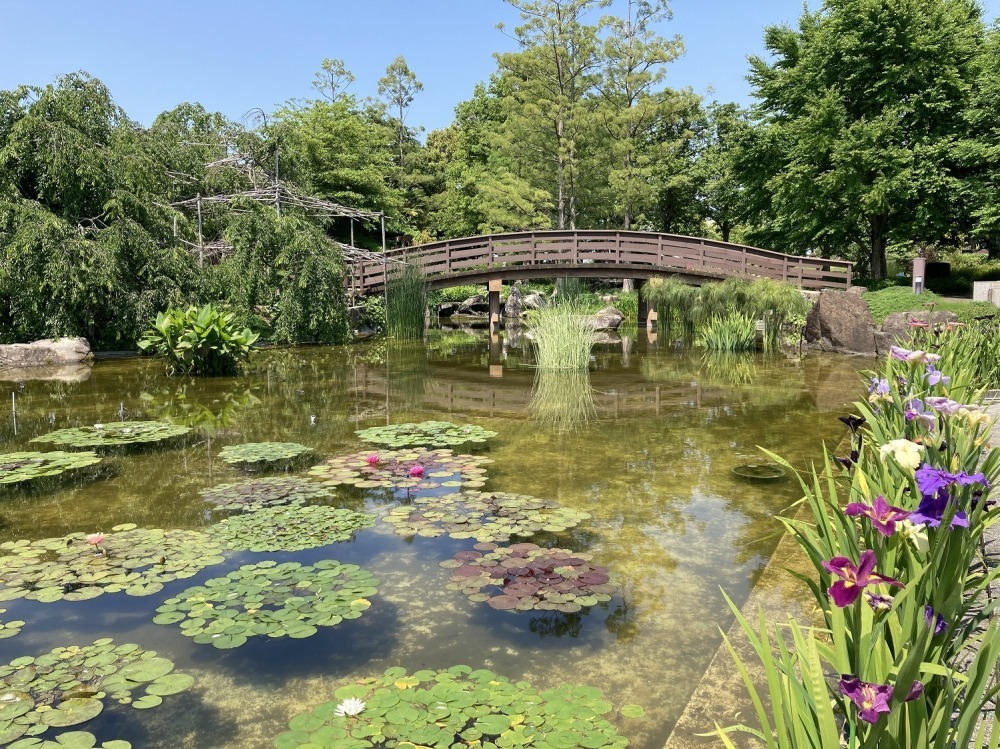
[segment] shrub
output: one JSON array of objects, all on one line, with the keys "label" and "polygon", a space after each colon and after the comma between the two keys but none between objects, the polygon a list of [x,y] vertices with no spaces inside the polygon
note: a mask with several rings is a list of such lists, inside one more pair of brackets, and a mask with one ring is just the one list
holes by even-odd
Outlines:
[{"label": "shrub", "polygon": [[880,324],[892,313],[926,310],[929,306],[940,310],[954,312],[962,323],[968,324],[979,318],[996,316],[1000,309],[987,302],[972,302],[949,300],[942,300],[935,292],[927,291],[919,295],[914,294],[910,288],[902,287],[894,287],[875,292],[867,292],[864,297],[876,322]]},{"label": "shrub", "polygon": [[259,336],[246,328],[241,331],[234,326],[235,315],[230,312],[222,312],[210,304],[200,308],[192,306],[185,310],[170,308],[165,312],[158,313],[152,328],[147,330],[138,345],[141,351],[152,353],[168,361],[168,374],[203,375],[229,375],[237,373],[244,362],[249,359],[251,347]]}]

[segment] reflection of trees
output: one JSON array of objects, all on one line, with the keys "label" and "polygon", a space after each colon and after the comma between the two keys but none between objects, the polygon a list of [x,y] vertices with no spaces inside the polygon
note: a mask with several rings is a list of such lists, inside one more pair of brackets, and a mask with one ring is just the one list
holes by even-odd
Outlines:
[{"label": "reflection of trees", "polygon": [[578,638],[581,633],[584,613],[590,613],[588,611],[573,613],[567,613],[550,610],[531,614],[529,621],[529,630],[538,635],[542,639],[549,637],[559,638],[564,637]]},{"label": "reflection of trees", "polygon": [[148,415],[155,419],[197,428],[200,432],[213,436],[217,435],[221,429],[229,427],[233,424],[238,414],[245,409],[261,405],[261,400],[249,389],[241,391],[228,391],[220,394],[207,403],[189,395],[187,382],[172,390],[168,388],[162,388],[156,393],[141,393],[140,398]]}]

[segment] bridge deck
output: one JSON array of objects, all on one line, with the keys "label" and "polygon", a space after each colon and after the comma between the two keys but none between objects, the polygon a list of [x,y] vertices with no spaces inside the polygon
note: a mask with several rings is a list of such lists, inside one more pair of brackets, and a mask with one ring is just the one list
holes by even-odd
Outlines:
[{"label": "bridge deck", "polygon": [[644,232],[575,230],[513,233],[449,240],[397,250],[387,254],[387,262],[361,262],[351,266],[350,286],[356,293],[363,294],[383,288],[386,273],[403,261],[420,268],[434,289],[465,283],[481,283],[496,279],[537,278],[568,276],[630,278],[642,279],[656,276],[677,275],[692,283],[731,277],[768,278],[790,282],[807,289],[851,287],[853,262],[788,255],[752,247],[684,236]]}]

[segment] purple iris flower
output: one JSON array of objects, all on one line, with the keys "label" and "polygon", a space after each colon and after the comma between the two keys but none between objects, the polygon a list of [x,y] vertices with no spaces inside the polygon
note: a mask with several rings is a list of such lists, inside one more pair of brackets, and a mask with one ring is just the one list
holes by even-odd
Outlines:
[{"label": "purple iris flower", "polygon": [[[839,682],[841,692],[853,702],[858,708],[858,718],[872,724],[877,722],[882,714],[890,712],[889,704],[895,689],[891,686],[864,682],[857,678],[846,674]],[[916,680],[907,695],[904,701],[911,701],[919,698],[923,693],[923,684]]]},{"label": "purple iris flower", "polygon": [[877,495],[871,506],[861,503],[849,503],[844,511],[846,515],[853,516],[864,515],[872,521],[872,526],[884,536],[891,536],[896,530],[896,523],[909,518],[911,513],[901,508],[889,505],[883,496]]},{"label": "purple iris flower", "polygon": [[835,456],[835,460],[846,469],[849,471],[858,461],[860,454],[858,450],[854,449],[850,453],[848,457],[843,457]]},{"label": "purple iris flower", "polygon": [[945,385],[949,384],[951,377],[945,375],[935,368],[933,364],[928,364],[927,366],[926,377],[928,384],[933,386],[942,383]]},{"label": "purple iris flower", "polygon": [[914,473],[918,487],[922,494],[932,494],[951,485],[972,485],[978,483],[989,489],[989,483],[982,472],[970,475],[963,471],[953,474],[943,469],[936,469],[926,463]]},{"label": "purple iris flower", "polygon": [[935,636],[941,634],[947,627],[947,623],[941,615],[935,612],[931,606],[927,605],[924,612],[926,622],[928,627],[933,627],[933,633]]},{"label": "purple iris flower", "polygon": [[[942,488],[933,494],[924,494],[916,511],[911,514],[910,521],[916,524],[924,524],[934,528],[939,527],[951,500],[950,494],[946,488]],[[967,528],[970,524],[967,514],[963,511],[956,511],[951,521],[950,528],[961,527]]]},{"label": "purple iris flower", "polygon": [[865,591],[864,595],[866,601],[875,612],[887,611],[891,608],[893,600],[892,596]]},{"label": "purple iris flower", "polygon": [[[917,510],[910,517],[911,522],[927,524],[932,527],[939,527],[951,499],[949,487],[953,485],[970,485],[979,484],[986,488],[990,486],[983,473],[969,474],[962,472],[953,474],[942,469],[935,469],[926,463],[914,473],[922,498]],[[955,513],[950,527],[969,527],[968,515],[960,510]]]},{"label": "purple iris flower", "polygon": [[932,396],[925,399],[926,404],[934,410],[947,415],[952,415],[962,408],[965,408],[966,406],[943,396]]},{"label": "purple iris flower", "polygon": [[928,430],[933,430],[936,425],[936,416],[932,413],[926,411],[924,402],[918,398],[913,398],[907,402],[907,408],[904,413],[905,420],[909,422],[920,420],[924,421]]},{"label": "purple iris flower", "polygon": [[856,434],[859,428],[866,423],[866,418],[862,416],[848,415],[850,416],[842,416],[837,418],[851,429],[852,433]]},{"label": "purple iris flower", "polygon": [[825,569],[841,578],[832,584],[828,591],[836,606],[845,607],[854,603],[861,594],[866,586],[883,583],[899,587],[905,587],[902,583],[894,579],[875,573],[876,556],[874,551],[868,549],[860,554],[858,565],[846,557],[838,556],[822,563]]}]

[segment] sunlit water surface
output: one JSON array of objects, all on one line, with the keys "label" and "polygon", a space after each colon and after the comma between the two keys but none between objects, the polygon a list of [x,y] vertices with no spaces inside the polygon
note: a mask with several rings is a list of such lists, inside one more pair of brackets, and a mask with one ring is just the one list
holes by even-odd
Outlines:
[{"label": "sunlit water surface", "polygon": [[[43,491],[5,493],[0,504],[0,541],[106,530],[126,521],[153,528],[195,528],[213,522],[198,490],[247,477],[216,458],[223,445],[269,440],[302,442],[327,457],[363,449],[353,431],[380,424],[429,419],[475,423],[496,431],[488,489],[544,496],[592,514],[592,520],[570,531],[531,540],[590,553],[622,582],[622,595],[579,614],[498,612],[444,588],[450,572],[438,564],[473,541],[398,537],[381,521],[349,541],[298,553],[234,554],[194,578],[171,583],[159,594],[139,599],[116,593],[74,603],[7,602],[4,618],[28,621],[21,635],[0,641],[0,662],[106,636],[156,650],[196,677],[195,687],[149,711],[113,706],[82,728],[141,747],[269,747],[293,715],[331,698],[335,687],[399,664],[411,671],[466,663],[544,688],[567,682],[599,686],[616,706],[638,702],[647,712],[645,719],[611,718],[638,748],[662,746],[731,620],[719,589],[742,602],[777,542],[778,516],[797,498],[794,479],[757,484],[734,477],[732,467],[760,460],[759,446],[777,452],[801,468],[822,457],[822,445],[840,440],[844,427],[836,420],[857,388],[856,360],[816,356],[800,360],[784,356],[702,361],[701,355],[646,340],[611,341],[597,346],[588,381],[542,382],[542,400],[531,403],[534,373],[526,340],[515,334],[495,340],[467,331],[432,331],[425,345],[377,341],[342,347],[261,351],[245,377],[194,380],[163,377],[161,363],[133,358],[100,361],[90,370],[63,373],[66,381],[0,381],[8,405],[0,421],[0,453],[26,449],[31,438],[57,428],[126,419],[163,419],[192,424],[196,430],[180,445],[108,456],[109,474]],[[258,638],[229,652],[194,644],[175,627],[151,624],[154,608],[172,594],[243,564],[268,559],[306,561],[331,558],[363,565],[382,581],[372,606],[361,618],[330,627],[305,640]],[[383,513],[393,498],[356,489],[339,492],[337,505]]]}]

